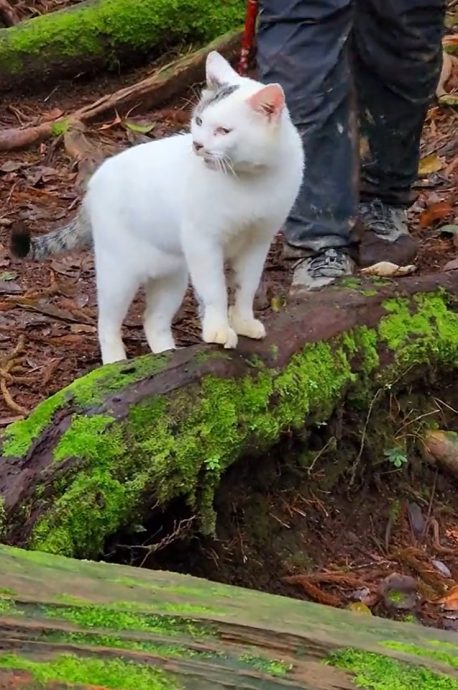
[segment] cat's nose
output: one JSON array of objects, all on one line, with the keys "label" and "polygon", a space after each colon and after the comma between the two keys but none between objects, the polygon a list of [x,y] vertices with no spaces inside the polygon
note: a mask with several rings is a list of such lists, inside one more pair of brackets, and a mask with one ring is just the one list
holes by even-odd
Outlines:
[{"label": "cat's nose", "polygon": [[194,149],[196,153],[203,149],[204,148],[203,144],[202,144],[198,142],[194,141],[193,144]]}]

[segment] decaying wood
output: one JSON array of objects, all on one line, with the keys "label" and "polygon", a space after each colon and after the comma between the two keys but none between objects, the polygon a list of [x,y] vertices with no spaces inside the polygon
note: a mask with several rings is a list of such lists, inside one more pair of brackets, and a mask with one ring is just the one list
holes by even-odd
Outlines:
[{"label": "decaying wood", "polygon": [[[3,689],[26,690],[35,687],[51,689],[68,687],[89,688],[128,688],[172,690],[356,690],[357,685],[351,673],[325,663],[335,653],[349,648],[403,662],[410,668],[421,666],[445,676],[441,682],[446,683],[458,678],[458,670],[445,662],[394,648],[409,643],[411,650],[446,650],[450,656],[458,644],[458,635],[411,624],[399,623],[258,592],[223,585],[169,572],[157,572],[101,563],[82,562],[49,555],[0,547],[1,596],[0,605],[0,684]],[[408,687],[400,681],[400,690]]]},{"label": "decaying wood", "polygon": [[32,88],[42,87],[58,78],[97,73],[104,69],[113,70],[166,54],[168,50],[184,45],[202,45],[229,30],[243,24],[244,0],[190,0],[175,0],[171,3],[160,0],[83,0],[77,4],[22,21],[16,25],[0,30],[0,91],[17,90],[26,85]]},{"label": "decaying wood", "polygon": [[[57,397],[38,407],[29,420],[8,427],[0,449],[0,496],[3,501],[5,543],[86,558],[100,555],[108,538],[137,520],[159,519],[158,509],[165,510],[176,498],[188,503],[197,517],[195,524],[205,531],[212,530],[211,500],[223,471],[243,456],[263,451],[294,429],[304,434],[318,421],[323,424],[352,394],[363,395],[362,420],[369,418],[373,402],[391,394],[392,386],[410,386],[433,373],[451,379],[458,361],[458,347],[453,335],[458,327],[455,305],[458,297],[458,270],[440,274],[413,276],[397,281],[386,281],[363,279],[359,288],[336,287],[300,298],[271,317],[265,342],[241,339],[238,349],[232,353],[199,345],[157,357],[149,356],[101,369],[78,380]],[[391,313],[401,299],[399,315]],[[376,350],[365,350],[372,341]],[[365,447],[358,452],[358,463]]]},{"label": "decaying wood", "polygon": [[241,31],[235,31],[225,34],[203,48],[190,53],[153,72],[144,79],[100,98],[96,101],[75,111],[67,116],[32,127],[3,130],[0,134],[0,151],[6,151],[28,147],[50,137],[55,132],[65,131],[79,123],[88,123],[114,113],[122,115],[135,108],[156,107],[170,100],[193,84],[203,81],[206,55],[212,50],[216,50],[230,60],[236,56],[241,38]]}]

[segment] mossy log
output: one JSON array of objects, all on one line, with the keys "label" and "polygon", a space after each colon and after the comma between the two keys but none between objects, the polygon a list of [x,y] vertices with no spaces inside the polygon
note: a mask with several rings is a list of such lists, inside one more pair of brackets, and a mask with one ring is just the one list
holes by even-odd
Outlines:
[{"label": "mossy log", "polygon": [[103,67],[118,69],[127,61],[137,62],[146,54],[157,58],[172,47],[193,43],[202,44],[239,25],[244,21],[244,0],[143,0],[87,0],[71,7],[28,20],[9,28],[0,30],[0,91],[18,87],[26,83],[35,85],[43,83],[51,77],[70,76],[85,72],[93,72]]},{"label": "mossy log", "polygon": [[0,546],[0,688],[18,690],[70,688],[110,690],[282,690],[351,690],[361,686],[378,690],[458,690],[458,635],[406,623],[399,623],[220,584],[173,573],[151,571],[101,563],[83,562],[41,553]]},{"label": "mossy log", "polygon": [[0,495],[2,502],[4,543],[70,556],[89,558],[102,554],[107,537],[150,518],[154,509],[165,510],[176,498],[187,502],[203,532],[211,532],[214,526],[213,497],[225,469],[246,455],[260,454],[280,440],[285,433],[300,432],[326,422],[337,408],[348,404],[365,420],[375,394],[381,399],[393,389],[442,373],[450,381],[458,366],[458,271],[406,278],[401,281],[347,279],[342,286],[311,294],[297,303],[289,304],[271,318],[265,342],[243,340],[233,353],[200,345],[160,356],[148,355],[128,362],[97,368],[39,405],[26,420],[8,426],[0,442]]}]

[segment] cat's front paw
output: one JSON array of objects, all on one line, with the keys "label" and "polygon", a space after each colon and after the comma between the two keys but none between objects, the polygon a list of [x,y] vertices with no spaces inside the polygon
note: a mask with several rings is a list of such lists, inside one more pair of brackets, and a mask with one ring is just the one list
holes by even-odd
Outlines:
[{"label": "cat's front paw", "polygon": [[214,343],[223,345],[225,349],[234,349],[237,345],[238,338],[236,333],[229,325],[221,324],[204,323],[203,328],[203,340],[207,343]]},{"label": "cat's front paw", "polygon": [[251,319],[242,318],[236,314],[232,308],[229,311],[229,316],[230,324],[237,334],[250,338],[259,340],[264,338],[266,334],[265,328],[261,321],[253,318]]}]

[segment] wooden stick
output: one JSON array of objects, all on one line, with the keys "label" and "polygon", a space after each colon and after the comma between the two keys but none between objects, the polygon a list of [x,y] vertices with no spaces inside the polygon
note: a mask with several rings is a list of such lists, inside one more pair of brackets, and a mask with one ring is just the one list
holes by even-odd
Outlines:
[{"label": "wooden stick", "polygon": [[94,102],[75,111],[66,117],[51,122],[47,122],[34,127],[10,129],[0,132],[0,151],[8,151],[27,147],[50,137],[53,132],[64,131],[74,123],[94,121],[111,112],[124,113],[136,106],[155,107],[171,99],[193,84],[203,80],[206,56],[212,50],[216,50],[230,60],[236,57],[243,31],[237,30],[225,34],[204,47],[176,60],[154,72],[144,79],[113,93],[105,95]]}]

